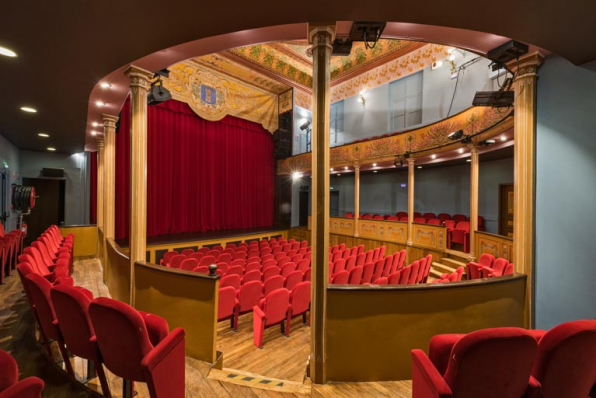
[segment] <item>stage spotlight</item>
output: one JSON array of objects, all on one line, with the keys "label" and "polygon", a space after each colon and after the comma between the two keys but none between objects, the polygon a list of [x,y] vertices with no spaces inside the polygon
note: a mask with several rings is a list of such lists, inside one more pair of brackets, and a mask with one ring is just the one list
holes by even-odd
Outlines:
[{"label": "stage spotlight", "polygon": [[448,137],[451,140],[458,140],[463,137],[463,130],[459,129],[461,130],[458,130],[449,134]]},{"label": "stage spotlight", "polygon": [[306,120],[300,127],[301,130],[305,130],[308,129],[311,123],[310,120]]},{"label": "stage spotlight", "polygon": [[154,77],[156,80],[152,82],[151,87],[147,96],[147,101],[148,105],[156,105],[172,99],[171,93],[164,87],[161,78],[162,76],[167,78],[169,76],[169,72],[167,69],[163,69],[155,73]]},{"label": "stage spotlight", "polygon": [[293,180],[296,181],[302,178],[303,176],[303,174],[297,171],[295,172],[293,172],[292,177]]}]

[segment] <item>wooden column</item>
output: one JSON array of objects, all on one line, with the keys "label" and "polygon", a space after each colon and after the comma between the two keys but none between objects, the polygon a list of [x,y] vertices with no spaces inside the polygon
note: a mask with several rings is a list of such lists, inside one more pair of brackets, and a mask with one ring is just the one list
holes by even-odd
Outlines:
[{"label": "wooden column", "polygon": [[330,121],[329,117],[330,105],[330,60],[335,27],[331,25],[309,24],[309,40],[312,45],[313,73],[313,94],[312,113],[313,117],[312,136],[312,230],[311,234],[312,248],[312,290],[311,308],[312,312],[311,335],[310,376],[313,383],[320,384],[326,382],[325,361],[325,329],[328,276],[329,246],[329,135]]},{"label": "wooden column", "polygon": [[414,208],[415,199],[414,194],[414,179],[415,163],[415,159],[411,158],[407,158],[408,166],[408,232],[407,245],[411,246],[413,243],[413,232]]},{"label": "wooden column", "polygon": [[147,164],[147,94],[153,73],[132,65],[123,72],[130,80],[131,118],[130,141],[130,219],[129,248],[131,267],[130,305],[134,305],[134,262],[146,260],[146,225],[147,209],[146,205],[147,195],[146,176]]},{"label": "wooden column", "polygon": [[544,59],[540,53],[533,53],[509,64],[510,70],[517,71],[514,83],[515,98],[514,107],[514,231],[513,256],[516,272],[527,274],[526,326],[532,328],[534,324],[534,274],[533,263],[534,259],[535,195],[535,156],[536,134],[536,89],[537,69]]},{"label": "wooden column", "polygon": [[477,147],[472,145],[470,148],[471,152],[471,163],[470,186],[470,231],[469,235],[470,243],[470,257],[475,258],[475,254],[476,250],[475,245],[475,232],[478,228],[478,200],[479,178],[479,155]]},{"label": "wooden column", "polygon": [[[97,197],[96,200],[96,216],[97,220],[96,222],[98,230],[103,230],[104,224],[104,192],[103,188],[104,184],[104,137],[99,137],[99,135],[96,139],[97,153],[97,186],[96,193]],[[98,248],[100,247],[98,241]]]},{"label": "wooden column", "polygon": [[104,182],[103,186],[104,208],[104,222],[103,231],[104,243],[103,241],[104,252],[103,256],[104,260],[103,266],[104,276],[104,281],[107,280],[107,274],[108,270],[105,249],[106,245],[105,243],[106,239],[114,239],[115,235],[115,144],[116,124],[118,117],[110,115],[104,114],[102,116],[104,124],[104,139],[105,143],[104,152]]},{"label": "wooden column", "polygon": [[355,163],[354,167],[355,171],[355,175],[354,212],[354,237],[359,237],[359,223],[360,205],[359,201],[360,193],[360,165]]}]

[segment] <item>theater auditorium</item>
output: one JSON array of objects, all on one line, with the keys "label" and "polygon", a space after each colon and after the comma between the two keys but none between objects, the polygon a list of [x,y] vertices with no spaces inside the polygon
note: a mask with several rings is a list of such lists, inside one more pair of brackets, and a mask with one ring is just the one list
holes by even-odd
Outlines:
[{"label": "theater auditorium", "polygon": [[0,398],[72,397],[173,398],[224,397],[596,398],[596,300],[593,234],[596,160],[596,5],[584,1],[479,3],[466,0],[421,3],[336,1],[262,2],[115,1],[96,2],[13,2],[4,6],[0,33],[0,178]]}]

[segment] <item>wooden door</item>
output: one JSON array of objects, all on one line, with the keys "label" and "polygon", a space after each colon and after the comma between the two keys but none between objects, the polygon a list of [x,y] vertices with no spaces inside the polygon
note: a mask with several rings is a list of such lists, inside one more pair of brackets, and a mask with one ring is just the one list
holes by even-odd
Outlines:
[{"label": "wooden door", "polygon": [[340,200],[339,195],[339,191],[331,191],[330,194],[330,216],[333,217],[338,217],[339,215],[339,204]]},{"label": "wooden door", "polygon": [[514,191],[513,184],[500,184],[499,187],[499,235],[505,236],[513,238],[514,196]]}]

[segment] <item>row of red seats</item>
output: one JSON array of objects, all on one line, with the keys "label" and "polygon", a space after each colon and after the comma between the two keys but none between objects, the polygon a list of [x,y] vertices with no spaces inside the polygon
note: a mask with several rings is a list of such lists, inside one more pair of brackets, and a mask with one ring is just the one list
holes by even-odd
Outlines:
[{"label": "row of red seats", "polygon": [[[468,216],[460,214],[451,215],[447,213],[441,213],[437,215],[435,213],[429,212],[423,214],[419,212],[414,212],[414,218],[422,218],[426,220],[435,219],[439,219],[441,222],[447,220],[452,220],[457,222],[462,221],[468,221]],[[395,215],[386,215],[362,213],[360,215],[360,219],[366,219],[387,220],[391,217],[401,219],[405,218],[407,222],[408,214],[409,213],[401,211],[396,213]],[[353,218],[355,213],[351,212],[346,212],[344,216],[348,218]],[[484,221],[483,217],[481,221]],[[479,217],[480,222],[481,217]]]},{"label": "row of red seats", "polygon": [[418,349],[412,350],[412,380],[413,398],[463,397],[538,398],[583,398],[596,396],[596,320],[579,320],[561,324],[548,331],[540,330],[527,330],[512,327],[485,329],[466,334],[437,335],[432,338],[429,345],[429,355]]},{"label": "row of red seats", "polygon": [[461,281],[462,279],[464,268],[463,266],[459,266],[454,272],[449,274],[445,273],[440,276],[440,278],[433,280],[432,284],[433,283],[445,283],[452,282]]},{"label": "row of red seats", "polygon": [[[354,248],[345,250],[336,252],[335,254],[339,253],[343,255],[336,257],[334,256],[329,263],[329,274],[330,278],[339,272],[344,271],[350,272],[355,266],[363,266],[370,263],[375,264],[380,261],[387,261],[390,269],[393,261],[395,262],[394,270],[401,261],[402,267],[405,260],[405,251],[396,253],[398,256],[394,258],[395,254],[385,258],[386,246],[381,246],[381,247],[370,250],[365,253],[354,254]],[[363,245],[355,248],[360,248],[365,249]],[[382,263],[379,267],[383,267]]]},{"label": "row of red seats", "polygon": [[[258,281],[252,281],[243,285],[238,289],[232,286],[221,286],[219,290],[218,322],[230,319],[231,327],[234,331],[238,331],[238,321],[240,316],[252,312],[254,317],[262,314],[255,314],[257,307],[262,311],[266,310],[263,302],[268,302],[270,307],[285,308],[284,315],[287,315],[288,322],[286,330],[289,337],[289,319],[302,314],[306,323],[306,312],[310,309],[311,285],[311,281],[300,281],[290,288],[282,286],[281,276],[278,276],[263,284]],[[255,337],[261,332],[261,343],[257,346],[262,347],[262,330],[254,329]],[[286,291],[289,301],[285,302],[285,294],[279,294],[280,291]],[[269,325],[277,324],[279,322],[274,322]],[[253,327],[258,323],[253,322]]]},{"label": "row of red seats", "polygon": [[[40,274],[34,266],[28,262],[36,260],[25,253],[20,257],[17,269],[25,291],[33,317],[38,325],[49,356],[54,360],[51,342],[56,342],[61,353],[67,372],[74,378],[74,372],[69,357],[70,353],[85,359],[95,366],[88,366],[88,378],[94,378],[97,371],[104,396],[111,396],[102,363],[114,374],[125,379],[124,390],[128,396],[133,396],[133,381],[148,383],[151,398],[164,397],[183,398],[185,394],[185,378],[184,329],[175,329],[170,334],[168,324],[164,319],[155,315],[138,311],[124,303],[107,298],[94,298],[89,290],[73,285],[72,277],[63,276],[56,279]],[[68,247],[69,238],[63,238],[61,247]],[[159,366],[165,363],[169,366]]]},{"label": "row of red seats", "polygon": [[15,269],[17,264],[17,257],[21,254],[24,235],[20,230],[14,230],[7,234],[4,226],[0,222],[0,284],[4,284],[4,277],[11,275],[11,271]]},{"label": "row of red seats", "polygon": [[351,257],[359,256],[363,257],[369,261],[364,261],[366,262],[375,261],[379,259],[384,257],[386,248],[383,246],[370,250],[365,253],[364,250],[364,245],[359,245],[351,248],[343,249],[339,249],[334,252],[330,254],[329,261],[331,262],[335,262],[341,259],[347,259]]},{"label": "row of red seats", "polygon": [[391,285],[406,284],[414,284],[427,283],[431,268],[432,262],[432,255],[430,254],[418,260],[409,265],[398,270],[387,277],[386,283],[385,280],[380,281],[379,284],[387,284]]},{"label": "row of red seats", "polygon": [[43,381],[36,377],[28,377],[19,381],[19,370],[16,362],[13,357],[4,350],[0,350],[0,398],[40,398],[45,385]]},{"label": "row of red seats", "polygon": [[192,270],[191,264],[197,264],[194,266],[208,266],[212,264],[217,264],[219,269],[223,266],[236,266],[234,265],[244,266],[247,264],[255,262],[261,263],[269,260],[273,260],[279,262],[287,258],[287,261],[299,262],[304,259],[310,260],[311,256],[311,252],[305,250],[303,253],[296,253],[294,250],[287,253],[281,252],[274,255],[272,254],[265,255],[261,257],[257,256],[254,256],[247,259],[231,259],[229,254],[221,254],[218,258],[208,255],[197,258],[195,253],[188,257],[182,255],[164,256],[164,266],[172,268],[180,268],[188,270]]},{"label": "row of red seats", "polygon": [[494,277],[513,274],[514,270],[514,264],[509,262],[506,258],[496,258],[492,255],[487,253],[483,253],[477,262],[469,262],[467,265],[467,274],[469,280],[474,279]]}]

